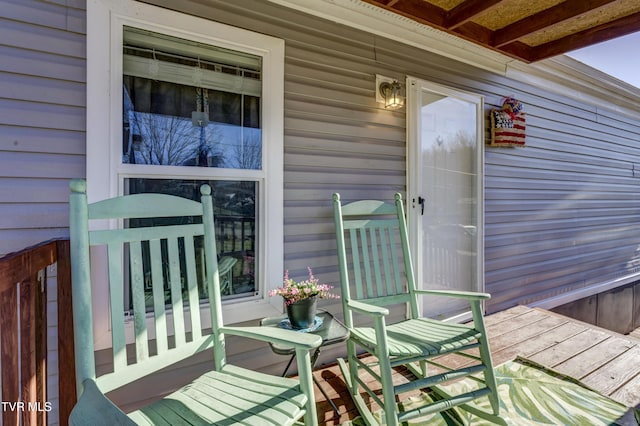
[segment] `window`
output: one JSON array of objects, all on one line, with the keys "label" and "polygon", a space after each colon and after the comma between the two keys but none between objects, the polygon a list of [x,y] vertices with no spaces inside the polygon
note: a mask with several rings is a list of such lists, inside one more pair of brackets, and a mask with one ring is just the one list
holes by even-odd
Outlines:
[{"label": "window", "polygon": [[[282,281],[282,179],[283,77],[284,45],[282,40],[133,1],[110,2],[101,0],[88,4],[87,92],[87,167],[88,197],[91,202],[116,195],[146,192],[158,192],[198,199],[200,185],[207,182],[213,189],[225,322],[229,323],[258,318],[272,314],[281,307],[267,297],[269,289]],[[135,220],[128,226],[141,226]]]},{"label": "window", "polygon": [[[229,169],[258,171],[262,169],[261,100],[262,57],[125,26],[123,30],[122,164],[133,165],[122,173],[125,193],[159,192],[194,199],[199,199],[199,186],[206,182],[212,186],[218,235],[218,246],[223,300],[259,294],[260,290],[255,270],[257,236],[255,232],[256,226],[259,181],[247,175],[247,180],[229,180],[219,170]],[[174,166],[176,170],[163,172],[162,179],[151,175],[137,165]],[[190,171],[203,179],[186,180],[179,178],[179,170],[185,167],[196,167]],[[131,221],[130,226],[140,226],[139,221]]]}]

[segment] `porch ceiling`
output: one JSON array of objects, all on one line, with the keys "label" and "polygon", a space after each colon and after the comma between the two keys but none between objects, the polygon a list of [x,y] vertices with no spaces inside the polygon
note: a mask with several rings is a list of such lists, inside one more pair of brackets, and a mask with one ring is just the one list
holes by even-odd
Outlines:
[{"label": "porch ceiling", "polygon": [[636,0],[432,0],[360,0],[365,2],[457,36],[526,62],[533,62],[632,33],[640,31],[640,2]]}]

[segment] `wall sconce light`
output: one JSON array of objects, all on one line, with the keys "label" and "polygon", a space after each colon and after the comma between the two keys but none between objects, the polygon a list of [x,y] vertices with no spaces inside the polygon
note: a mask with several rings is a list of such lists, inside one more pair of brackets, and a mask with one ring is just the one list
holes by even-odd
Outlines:
[{"label": "wall sconce light", "polygon": [[385,100],[385,108],[390,109],[395,109],[401,107],[403,103],[401,93],[401,86],[399,82],[395,81],[391,83],[385,82],[381,83],[379,89],[382,95]]},{"label": "wall sconce light", "polygon": [[385,109],[397,109],[403,106],[404,102],[404,98],[401,84],[397,80],[382,76],[376,74],[376,84],[377,88],[376,99],[379,102],[384,103]]}]

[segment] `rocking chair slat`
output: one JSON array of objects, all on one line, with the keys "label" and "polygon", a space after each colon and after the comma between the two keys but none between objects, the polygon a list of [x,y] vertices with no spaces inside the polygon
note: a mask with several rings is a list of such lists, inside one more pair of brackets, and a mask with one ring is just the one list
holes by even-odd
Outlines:
[{"label": "rocking chair slat", "polygon": [[369,250],[371,259],[373,266],[373,273],[375,289],[375,295],[380,296],[384,294],[384,290],[382,277],[381,270],[381,259],[379,251],[379,245],[377,235],[377,228],[369,228],[370,241]]},{"label": "rocking chair slat", "polygon": [[151,282],[153,293],[153,308],[155,323],[155,333],[157,353],[159,354],[164,352],[168,349],[167,328],[165,307],[164,276],[162,265],[162,257],[161,242],[158,238],[149,241],[150,248]]},{"label": "rocking chair slat", "polygon": [[196,257],[195,248],[195,242],[193,237],[184,237],[186,270],[186,278],[188,289],[188,302],[191,327],[192,339],[195,340],[199,339],[202,335],[202,330],[198,327],[193,327],[193,324],[201,324],[200,313],[199,294],[198,290],[196,269],[196,265],[195,261]]},{"label": "rocking chair slat", "polygon": [[172,313],[175,341],[176,348],[186,343],[184,319],[183,301],[179,257],[178,238],[170,238],[166,241],[168,242],[169,273]]},{"label": "rocking chair slat", "polygon": [[140,241],[132,241],[130,244],[130,262],[133,312],[134,322],[134,329],[136,353],[136,360],[139,362],[147,359],[149,355],[148,346],[148,340],[146,318],[146,312],[144,292],[144,280],[143,263],[142,246]]},{"label": "rocking chair slat", "polygon": [[117,371],[127,366],[127,360],[124,321],[124,294],[123,289],[124,283],[122,269],[122,252],[120,243],[110,243],[108,247],[109,280],[114,284],[109,287],[110,298],[111,314],[112,343],[113,353],[114,371]]},{"label": "rocking chair slat", "polygon": [[388,234],[386,228],[380,228],[379,232],[380,234],[380,243],[382,264],[384,275],[383,282],[386,286],[385,290],[387,294],[394,294],[392,274],[392,263],[394,260],[390,251],[391,244],[387,243]]},{"label": "rocking chair slat", "polygon": [[358,247],[358,233],[357,229],[352,229],[350,230],[351,252],[353,265],[354,281],[359,284],[356,289],[356,297],[361,300],[364,296],[363,291],[362,293],[363,286],[361,285],[362,281],[360,265],[360,255]]},{"label": "rocking chair slat", "polygon": [[360,282],[362,287],[366,287],[366,291],[367,297],[371,297],[372,294],[374,294],[373,286],[374,286],[373,282],[372,271],[370,266],[371,262],[369,254],[369,246],[366,229],[363,229],[359,231],[360,237],[360,251],[362,259],[362,265],[354,265],[354,269],[355,268],[361,269],[364,273],[364,281]]}]

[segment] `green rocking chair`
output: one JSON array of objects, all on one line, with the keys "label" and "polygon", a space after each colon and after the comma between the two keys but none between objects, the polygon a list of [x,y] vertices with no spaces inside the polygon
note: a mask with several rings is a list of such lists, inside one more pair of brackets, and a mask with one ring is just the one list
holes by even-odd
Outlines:
[{"label": "green rocking chair", "polygon": [[[395,205],[373,200],[358,201],[342,206],[339,194],[334,194],[333,198],[343,306],[345,323],[351,332],[348,342],[348,364],[341,358],[339,364],[351,395],[364,421],[368,424],[379,424],[366,401],[375,402],[380,406],[387,426],[397,425],[403,422],[458,406],[488,420],[501,423],[495,378],[483,318],[481,301],[488,298],[488,294],[452,291],[418,290],[415,285],[402,200],[400,194],[395,195]],[[470,302],[474,325],[447,323],[420,316],[418,298],[424,295],[456,297],[466,299]],[[429,387],[438,394],[431,402],[408,411],[399,411],[396,404],[399,394]],[[438,385],[471,375],[483,383],[478,390],[458,395],[451,395]],[[438,363],[437,357],[455,353],[473,359],[472,364],[456,369],[450,369]],[[408,383],[393,384],[392,368],[405,365],[416,378]],[[392,305],[399,305],[409,312],[405,320],[391,324],[386,322]],[[489,397],[492,412],[485,412],[468,403],[480,397]],[[354,315],[360,315],[368,326],[357,326]],[[382,389],[382,399],[376,389]],[[361,352],[368,356],[358,357]]]},{"label": "green rocking chair", "polygon": [[[71,182],[70,225],[74,330],[78,400],[70,416],[70,425],[158,424],[274,425],[317,424],[309,350],[321,344],[321,337],[276,328],[258,327],[225,327],[222,320],[219,270],[216,253],[213,211],[209,185],[201,186],[201,202],[160,194],[135,194],[87,204],[86,182],[75,180]],[[167,396],[126,415],[103,394],[205,350],[212,352],[211,370]],[[225,357],[225,335],[234,335],[294,347],[298,361],[299,379],[276,377],[228,364]],[[92,290],[89,248],[93,246],[106,246],[109,281],[92,284],[108,286],[112,356],[112,371],[96,377],[92,312]],[[172,225],[163,218],[164,226],[125,227],[129,218],[192,217],[191,224]],[[205,276],[210,315],[202,315],[197,279]],[[106,230],[89,230],[90,220],[108,221],[119,226]],[[165,291],[169,287],[171,304],[166,306]],[[130,293],[131,307],[124,302],[126,293]],[[133,314],[126,318],[126,310]]]}]

